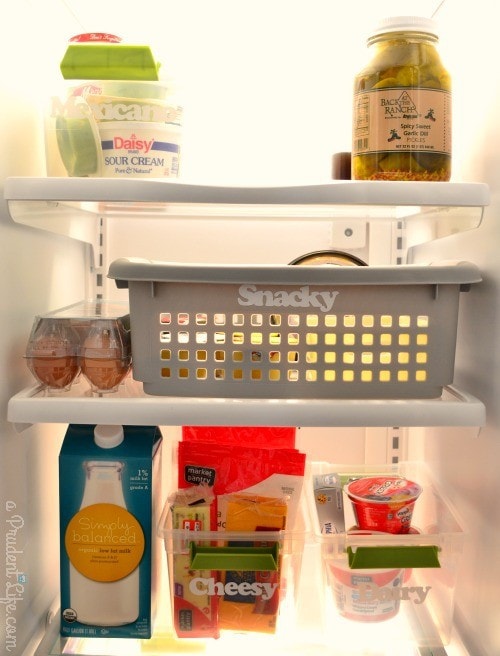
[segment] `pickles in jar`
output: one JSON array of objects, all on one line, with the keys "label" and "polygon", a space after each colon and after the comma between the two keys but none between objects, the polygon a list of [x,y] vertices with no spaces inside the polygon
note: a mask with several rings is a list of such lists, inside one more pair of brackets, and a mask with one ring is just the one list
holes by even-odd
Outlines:
[{"label": "pickles in jar", "polygon": [[355,78],[352,161],[352,178],[360,180],[407,180],[448,181],[451,175],[451,82],[449,74],[443,65],[436,47],[437,39],[434,21],[425,18],[413,17],[398,17],[385,20],[367,41],[373,56],[370,62]]}]

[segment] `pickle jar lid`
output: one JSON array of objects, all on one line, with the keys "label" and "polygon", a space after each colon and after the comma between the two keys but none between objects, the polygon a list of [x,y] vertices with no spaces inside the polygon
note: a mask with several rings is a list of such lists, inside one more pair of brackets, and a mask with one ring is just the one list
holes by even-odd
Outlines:
[{"label": "pickle jar lid", "polygon": [[396,16],[382,19],[375,27],[370,36],[369,40],[387,33],[402,32],[418,32],[428,34],[438,38],[437,22],[432,19],[420,16]]}]

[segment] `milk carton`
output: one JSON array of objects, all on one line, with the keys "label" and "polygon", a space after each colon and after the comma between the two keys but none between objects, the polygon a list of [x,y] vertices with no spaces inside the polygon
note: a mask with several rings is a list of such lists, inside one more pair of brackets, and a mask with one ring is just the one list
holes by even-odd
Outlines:
[{"label": "milk carton", "polygon": [[155,610],[156,586],[159,579],[158,539],[155,532],[157,513],[161,506],[161,434],[158,427],[91,425],[69,425],[59,456],[61,602],[61,632],[62,636],[151,638]]}]

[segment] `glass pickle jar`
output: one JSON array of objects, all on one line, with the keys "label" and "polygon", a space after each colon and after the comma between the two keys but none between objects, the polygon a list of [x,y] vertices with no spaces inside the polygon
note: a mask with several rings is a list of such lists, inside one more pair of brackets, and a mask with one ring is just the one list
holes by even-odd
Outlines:
[{"label": "glass pickle jar", "polygon": [[422,17],[405,16],[384,19],[366,42],[373,57],[368,65],[356,76],[354,88],[352,163],[352,178],[359,180],[448,181],[451,175],[451,82],[449,74],[443,65],[436,47],[438,40],[435,21]]}]

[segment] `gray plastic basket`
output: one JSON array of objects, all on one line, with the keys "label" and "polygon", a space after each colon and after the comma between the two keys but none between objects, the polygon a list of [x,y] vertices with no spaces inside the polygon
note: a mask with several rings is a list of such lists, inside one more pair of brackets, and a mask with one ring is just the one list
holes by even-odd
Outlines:
[{"label": "gray plastic basket", "polygon": [[386,398],[436,398],[453,379],[459,299],[460,292],[481,279],[478,268],[467,262],[422,266],[412,265],[375,267],[251,266],[179,264],[120,258],[111,264],[109,274],[119,287],[129,287],[134,378],[143,382],[144,392],[155,395],[240,398]]}]

